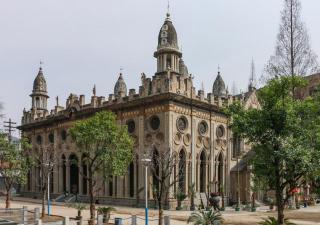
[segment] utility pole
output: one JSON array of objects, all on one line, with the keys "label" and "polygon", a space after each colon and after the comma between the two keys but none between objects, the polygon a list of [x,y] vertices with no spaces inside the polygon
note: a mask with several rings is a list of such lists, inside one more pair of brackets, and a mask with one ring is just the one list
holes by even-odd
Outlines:
[{"label": "utility pole", "polygon": [[12,133],[17,127],[13,125],[16,125],[17,123],[12,121],[10,117],[9,120],[10,121],[4,121],[4,124],[5,130],[8,134],[8,137],[10,144],[12,140]]}]

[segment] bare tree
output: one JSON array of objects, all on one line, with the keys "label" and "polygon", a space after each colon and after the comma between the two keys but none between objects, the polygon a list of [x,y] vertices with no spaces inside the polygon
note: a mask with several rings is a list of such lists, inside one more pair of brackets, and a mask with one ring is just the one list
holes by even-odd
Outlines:
[{"label": "bare tree", "polygon": [[284,4],[284,8],[281,14],[281,21],[279,33],[277,37],[277,42],[274,56],[270,57],[269,61],[265,69],[268,75],[267,79],[282,76],[294,76],[296,75],[303,76],[317,72],[319,69],[317,60],[317,56],[312,50],[310,46],[308,33],[304,23],[301,21],[301,4],[299,0],[285,0]]},{"label": "bare tree", "polygon": [[42,196],[42,217],[46,216],[45,215],[45,209],[46,195],[48,191],[48,180],[50,176],[53,171],[53,168],[56,163],[55,151],[54,150],[53,144],[48,144],[50,145],[42,145],[38,147],[34,148],[31,154],[35,164],[38,166],[40,179],[38,184],[40,188]]},{"label": "bare tree", "polygon": [[[158,151],[154,150],[152,154],[152,158],[150,167],[153,178],[153,191],[154,191],[153,195],[158,205],[158,214],[159,220],[158,224],[163,225],[163,209],[165,205],[168,205],[169,196],[170,192],[170,187],[174,186],[174,185],[182,180],[181,176],[183,169],[184,171],[184,166],[179,165],[179,161],[178,157],[174,154],[173,154],[170,149],[163,151]],[[178,171],[174,170],[178,167]]]}]

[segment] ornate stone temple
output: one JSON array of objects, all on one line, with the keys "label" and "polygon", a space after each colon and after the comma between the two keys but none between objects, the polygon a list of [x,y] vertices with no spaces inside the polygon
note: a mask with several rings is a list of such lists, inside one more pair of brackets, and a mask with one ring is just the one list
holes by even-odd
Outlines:
[{"label": "ornate stone temple", "polygon": [[[177,33],[168,13],[158,35],[158,45],[154,55],[157,61],[156,73],[151,77],[141,73],[141,85],[138,90],[132,89],[127,90],[124,74],[119,74],[114,89],[114,93],[107,96],[96,96],[95,86],[88,102],[84,95],[70,94],[64,106],[60,105],[57,98],[55,108],[49,111],[47,107],[48,95],[46,81],[41,67],[33,85],[31,109],[23,112],[21,131],[30,139],[34,149],[53,144],[56,160],[51,178],[51,190],[52,196],[57,197],[67,192],[77,194],[79,198],[86,200],[88,192],[87,184],[81,175],[87,170],[86,166],[82,161],[82,157],[67,132],[76,121],[90,117],[96,112],[104,110],[111,110],[116,114],[119,124],[128,126],[128,131],[135,140],[135,158],[128,168],[128,174],[122,177],[113,177],[110,181],[103,183],[97,197],[100,202],[135,206],[143,202],[144,178],[144,169],[141,159],[141,153],[147,152],[153,154],[170,148],[179,159],[179,165],[183,165],[183,170],[179,175],[182,182],[178,182],[172,189],[173,193],[180,189],[188,194],[188,186],[194,183],[198,193],[207,192],[208,188],[213,192],[223,192],[227,201],[235,202],[237,198],[238,176],[239,172],[240,196],[242,201],[250,201],[250,169],[241,159],[241,155],[245,155],[251,148],[242,140],[233,136],[229,126],[229,118],[223,113],[223,108],[234,101],[239,100],[247,107],[259,107],[254,87],[247,92],[236,96],[230,95],[219,71],[213,85],[212,92],[205,95],[204,90],[197,91],[193,85],[193,79],[182,57],[182,53],[179,47]],[[35,197],[40,194],[40,172],[39,167],[35,166],[29,172],[28,181],[21,193],[26,196]],[[152,175],[149,179],[150,200],[152,200]],[[76,165],[70,161],[78,161]]]}]

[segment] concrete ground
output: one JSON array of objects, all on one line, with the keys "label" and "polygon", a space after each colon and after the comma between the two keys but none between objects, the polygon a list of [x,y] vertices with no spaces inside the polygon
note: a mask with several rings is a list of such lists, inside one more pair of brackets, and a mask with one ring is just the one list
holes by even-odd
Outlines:
[{"label": "concrete ground", "polygon": [[[221,212],[225,220],[225,224],[230,225],[255,225],[264,218],[271,216],[276,216],[275,212],[269,212],[267,207],[261,207],[255,213],[243,211],[237,213],[231,208],[227,208],[225,212]],[[298,225],[320,225],[320,206],[315,206],[306,208],[298,210],[289,210],[285,212],[286,217],[290,218],[291,222],[295,222]],[[133,215],[138,215],[138,225],[144,225],[144,209],[138,208],[120,207],[116,207],[117,211],[113,213],[111,219],[118,217],[125,219],[123,225],[130,225],[131,220],[129,218]],[[189,211],[180,211],[170,210],[163,213],[170,216],[172,225],[187,225],[186,221],[192,212]],[[57,203],[52,205],[52,214],[63,216],[76,217],[77,213],[77,210],[69,207],[62,203]],[[11,208],[18,208],[26,205],[28,209],[32,209],[38,207],[42,208],[39,200],[16,197],[11,204]],[[157,210],[149,210],[149,225],[157,225]],[[84,210],[83,212],[84,220],[88,220],[89,216],[89,210]],[[2,197],[0,204],[0,208],[5,208],[4,200]],[[71,225],[75,225],[75,222],[71,222]]]}]

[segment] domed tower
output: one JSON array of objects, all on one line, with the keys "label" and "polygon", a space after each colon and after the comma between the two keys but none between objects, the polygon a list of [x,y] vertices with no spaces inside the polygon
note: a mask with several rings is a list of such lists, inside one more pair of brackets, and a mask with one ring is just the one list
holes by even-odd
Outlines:
[{"label": "domed tower", "polygon": [[165,21],[160,30],[158,37],[158,43],[157,50],[154,54],[154,57],[157,58],[157,73],[155,74],[160,74],[165,72],[169,70],[169,69],[173,72],[179,73],[179,62],[182,56],[182,54],[179,49],[178,44],[177,34],[170,17],[171,16],[168,12]]},{"label": "domed tower", "polygon": [[226,97],[227,93],[226,89],[225,84],[220,74],[220,71],[219,71],[217,76],[214,82],[212,92],[214,96],[222,97]]},{"label": "domed tower", "polygon": [[188,68],[187,67],[184,62],[182,58],[179,60],[179,71],[181,75],[185,76],[189,76]]},{"label": "domed tower", "polygon": [[42,67],[40,67],[39,70],[38,74],[35,79],[33,84],[33,88],[32,93],[30,96],[32,99],[32,109],[47,111],[47,101],[49,97],[47,93],[47,86],[46,81],[43,74]]},{"label": "domed tower", "polygon": [[116,98],[119,97],[123,97],[127,96],[127,87],[122,75],[122,73],[120,73],[119,77],[115,85],[114,90],[114,94]]}]

